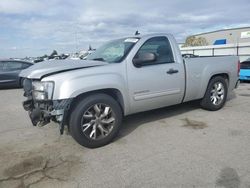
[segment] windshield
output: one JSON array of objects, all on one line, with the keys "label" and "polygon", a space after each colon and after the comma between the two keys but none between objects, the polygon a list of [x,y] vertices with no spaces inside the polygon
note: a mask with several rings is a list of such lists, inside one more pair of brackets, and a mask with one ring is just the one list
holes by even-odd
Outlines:
[{"label": "windshield", "polygon": [[105,44],[100,47],[95,51],[90,54],[87,58],[89,60],[95,60],[104,61],[110,63],[114,63],[121,62],[126,56],[139,39],[135,37],[133,39],[133,37],[131,38],[126,38],[115,40],[112,41]]}]

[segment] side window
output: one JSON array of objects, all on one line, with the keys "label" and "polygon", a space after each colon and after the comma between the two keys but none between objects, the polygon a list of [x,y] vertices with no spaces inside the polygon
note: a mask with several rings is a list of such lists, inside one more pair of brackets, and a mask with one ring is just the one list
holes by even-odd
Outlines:
[{"label": "side window", "polygon": [[152,53],[155,55],[155,59],[153,61],[149,62],[145,62],[145,64],[142,62],[141,66],[158,64],[169,63],[173,63],[174,61],[172,50],[169,41],[166,37],[153,37],[145,42],[138,51],[134,58],[135,59],[140,58],[140,56],[144,57],[145,55],[145,53]]},{"label": "side window", "polygon": [[4,66],[4,62],[0,62],[0,71],[2,71]]},{"label": "side window", "polygon": [[20,70],[22,67],[22,63],[18,62],[6,62],[5,66],[5,70],[9,71],[14,70]]}]

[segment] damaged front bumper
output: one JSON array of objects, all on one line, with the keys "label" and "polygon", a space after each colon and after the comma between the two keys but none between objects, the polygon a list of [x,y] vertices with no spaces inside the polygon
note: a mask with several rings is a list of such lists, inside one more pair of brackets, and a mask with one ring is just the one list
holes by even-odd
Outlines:
[{"label": "damaged front bumper", "polygon": [[70,105],[72,101],[72,99],[57,100],[47,101],[34,101],[33,99],[29,99],[23,102],[23,106],[26,111],[28,111],[31,121],[34,126],[43,126],[49,123],[50,123],[51,120],[60,124],[60,133],[63,134],[64,128],[64,127],[67,123],[67,115],[70,108]]},{"label": "damaged front bumper", "polygon": [[23,106],[26,111],[28,111],[31,121],[34,126],[43,126],[49,123],[52,121],[59,123],[60,127],[60,133],[63,134],[65,124],[66,126],[67,124],[67,119],[68,111],[69,111],[72,100],[71,98],[67,99],[57,100],[35,100],[32,95],[33,90],[32,89],[32,81],[25,78],[24,83],[24,96],[27,97],[27,100],[23,102]]}]

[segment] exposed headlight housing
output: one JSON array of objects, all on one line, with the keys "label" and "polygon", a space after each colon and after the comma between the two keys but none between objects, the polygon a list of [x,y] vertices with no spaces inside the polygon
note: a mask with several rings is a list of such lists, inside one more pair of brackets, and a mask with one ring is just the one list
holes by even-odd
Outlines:
[{"label": "exposed headlight housing", "polygon": [[33,98],[36,100],[51,100],[53,95],[54,86],[54,82],[48,81],[42,82],[44,81],[33,81],[32,84],[33,91],[32,92]]}]

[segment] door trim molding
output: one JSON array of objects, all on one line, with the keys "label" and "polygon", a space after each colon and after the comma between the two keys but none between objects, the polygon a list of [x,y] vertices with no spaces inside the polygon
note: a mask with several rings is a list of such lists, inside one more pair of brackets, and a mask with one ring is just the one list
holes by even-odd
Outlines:
[{"label": "door trim molding", "polygon": [[153,92],[135,94],[134,96],[134,100],[136,101],[148,99],[159,97],[170,95],[178,94],[182,91],[179,88],[168,90],[156,92],[151,93]]}]

